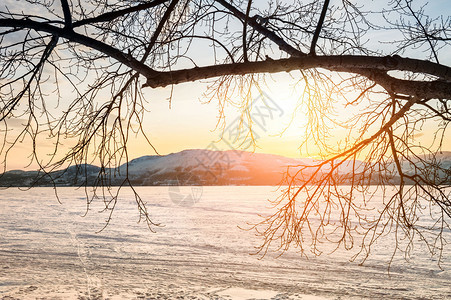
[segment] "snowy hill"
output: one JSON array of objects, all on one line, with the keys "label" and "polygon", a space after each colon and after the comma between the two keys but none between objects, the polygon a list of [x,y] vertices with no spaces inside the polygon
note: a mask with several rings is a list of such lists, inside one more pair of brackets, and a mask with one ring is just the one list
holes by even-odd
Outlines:
[{"label": "snowy hill", "polygon": [[144,156],[130,161],[128,165],[124,164],[117,169],[108,169],[102,170],[98,166],[88,165],[72,166],[67,169],[44,174],[34,171],[13,170],[0,175],[0,186],[50,186],[54,184],[58,186],[83,185],[83,184],[92,185],[98,184],[101,179],[105,184],[120,185],[126,177],[128,169],[128,177],[133,184],[138,185],[275,185],[280,183],[283,174],[289,166],[312,163],[312,159],[295,159],[269,154],[260,154],[241,151],[216,151],[193,149],[161,156]]},{"label": "snowy hill", "polygon": [[[66,169],[45,174],[34,171],[27,172],[18,170],[10,171],[0,175],[0,186],[47,186],[93,185],[101,184],[118,185],[122,183],[127,176],[128,169],[128,179],[135,185],[144,185],[149,186],[158,185],[280,185],[284,173],[289,169],[292,175],[297,170],[296,166],[314,164],[319,162],[312,159],[294,159],[276,155],[253,153],[233,150],[227,151],[216,151],[193,149],[161,156],[144,156],[133,160],[115,169],[104,169],[91,165],[72,166]],[[442,152],[435,157],[439,160],[435,162],[445,169],[451,170],[451,152]],[[339,169],[339,174],[345,174],[351,172],[353,166],[351,162],[344,162]],[[409,172],[413,166],[405,161],[402,166]],[[362,163],[356,162],[357,169]]]},{"label": "snowy hill", "polygon": [[[180,152],[171,154],[164,156],[146,156],[130,161],[128,165],[129,178],[134,182],[143,185],[232,185],[267,185],[278,184],[282,178],[282,173],[285,172],[288,166],[298,165],[302,163],[310,163],[309,159],[298,160],[275,155],[253,153],[241,151],[221,151],[199,150],[185,150]],[[122,165],[119,169],[120,174],[125,174],[126,165]]]}]

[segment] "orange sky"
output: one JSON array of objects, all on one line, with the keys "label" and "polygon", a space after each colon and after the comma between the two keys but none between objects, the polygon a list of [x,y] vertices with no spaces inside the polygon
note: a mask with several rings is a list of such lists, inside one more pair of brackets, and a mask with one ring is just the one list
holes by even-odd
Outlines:
[{"label": "orange sky", "polygon": [[[220,139],[221,129],[215,129],[219,115],[216,99],[208,104],[200,103],[206,100],[203,93],[208,85],[204,83],[195,82],[176,85],[172,92],[171,87],[155,89],[146,88],[144,92],[149,104],[146,108],[150,110],[145,119],[143,126],[156,149],[162,155],[194,148],[228,150],[227,140],[215,144]],[[300,97],[301,88],[293,89],[300,75],[299,71],[266,76],[266,85],[262,85],[262,89],[279,105],[283,113],[255,131],[259,135],[256,139],[258,149],[247,148],[256,152],[277,154],[289,157],[306,157],[307,153],[300,153],[298,148],[304,137],[304,131],[303,126],[307,123],[302,107],[293,119],[292,113]],[[25,141],[17,145],[9,156],[7,169],[24,169],[29,161],[28,156],[31,145]],[[130,141],[129,148],[130,159],[145,155],[151,155],[155,154],[152,148],[146,144],[142,137]],[[212,58],[209,48],[199,46],[196,50],[197,58],[200,65],[208,63]],[[446,1],[440,0],[429,4],[428,9],[435,13],[441,13]],[[421,137],[425,145],[429,143],[433,136],[434,127],[425,127]],[[239,116],[236,109],[228,108],[226,112],[228,126],[232,124]],[[41,155],[45,160],[46,152],[52,151],[52,144],[43,140],[38,146],[41,150]],[[373,37],[370,42],[375,43],[376,48],[380,46],[379,40],[390,40],[390,32],[384,33],[383,37]],[[43,91],[51,96],[55,87],[49,83]],[[449,65],[451,56],[442,54],[441,63]],[[451,150],[451,139],[444,140],[443,150]],[[170,108],[167,99],[173,91],[172,107]],[[309,155],[315,155],[314,146]],[[20,122],[16,121],[16,128],[20,128]],[[337,133],[336,140],[343,138]],[[419,53],[418,57],[423,57],[425,53]],[[411,49],[416,54],[418,49]],[[36,168],[36,163],[29,168]],[[387,43],[383,47],[390,47]],[[341,113],[349,113],[347,110]],[[290,127],[284,131],[290,123]],[[52,107],[53,103],[48,106]]]},{"label": "orange sky", "polygon": [[[273,117],[264,117],[266,124],[254,125],[255,140],[258,148],[240,146],[238,141],[234,141],[226,135],[224,139],[220,139],[222,131],[220,128],[215,129],[219,116],[217,100],[213,100],[209,103],[201,103],[206,101],[204,94],[207,86],[204,82],[186,83],[175,86],[173,90],[166,88],[153,89],[147,88],[144,92],[149,105],[145,108],[151,110],[145,116],[143,127],[158,152],[163,155],[188,149],[200,149],[223,150],[238,149],[263,153],[269,153],[296,158],[316,155],[314,146],[309,146],[309,153],[299,151],[299,145],[303,141],[307,119],[302,108],[298,108],[296,115],[293,114],[302,92],[302,87],[295,87],[297,80],[291,77],[300,75],[292,71],[291,76],[286,73],[276,74],[266,77],[266,85],[261,85],[262,89],[273,101]],[[7,169],[36,169],[36,164],[27,167],[29,160],[27,156],[30,149],[30,143],[25,142],[17,146],[9,156]],[[153,150],[141,136],[130,140],[128,147],[130,160],[145,155],[156,155]],[[233,126],[239,117],[238,108],[228,107],[225,112],[226,116],[226,126]],[[39,145],[42,160],[46,159],[48,153],[52,151],[52,145],[45,141]],[[422,138],[426,145],[432,137],[433,127],[425,128]],[[451,150],[451,142],[448,138],[442,150]],[[168,100],[168,96],[173,93],[172,104],[170,109]],[[342,110],[342,114],[350,114],[349,110]],[[338,135],[334,137],[337,141],[343,137]],[[254,103],[261,103],[260,99]]]},{"label": "orange sky", "polygon": [[[151,111],[146,117],[144,128],[150,133],[150,137],[154,145],[161,154],[166,154],[192,148],[216,148],[220,150],[230,150],[228,142],[237,148],[239,141],[234,143],[226,138],[220,143],[222,130],[216,127],[219,115],[218,106],[218,101],[214,99],[209,103],[204,103],[207,99],[203,94],[206,89],[206,85],[201,83],[186,83],[174,87],[171,109],[167,100],[170,92],[169,88],[153,90],[148,89],[144,92],[150,101],[149,106]],[[255,148],[255,152],[272,153],[292,157],[299,157],[298,145],[303,135],[302,127],[307,119],[302,115],[296,116],[288,130],[279,136],[290,124],[292,113],[296,106],[299,96],[293,94],[292,84],[296,81],[280,80],[287,75],[279,76],[278,81],[271,82],[271,86],[263,90],[270,98],[277,102],[278,108],[272,107],[271,112],[260,111],[260,116],[256,115],[256,119],[264,119],[267,123],[254,126],[254,131],[257,135],[255,140],[259,148]],[[239,117],[239,109],[229,106],[226,112],[226,126],[234,126]],[[131,156],[138,156],[152,153],[150,149],[142,144],[131,150],[137,154]],[[257,99],[255,103],[262,103]]]},{"label": "orange sky", "polygon": [[[266,117],[260,116],[266,124],[254,125],[255,140],[258,148],[239,146],[239,141],[233,141],[228,138],[221,139],[222,129],[216,127],[219,115],[218,106],[218,101],[214,99],[209,103],[204,103],[207,99],[204,94],[208,85],[198,82],[181,84],[173,88],[166,88],[152,89],[148,88],[143,91],[148,102],[147,108],[151,111],[146,113],[143,126],[148,136],[159,153],[163,155],[188,149],[206,149],[228,150],[233,148],[264,153],[272,153],[290,157],[300,157],[298,147],[303,135],[302,127],[307,120],[300,112],[293,118],[292,113],[300,96],[293,92],[293,85],[297,81],[292,79],[286,74],[273,75],[274,80],[267,76],[268,87],[264,87],[264,91],[273,101],[272,107],[276,102],[277,108],[273,108],[274,116],[269,116],[269,112],[262,112]],[[29,161],[28,156],[30,148],[30,141],[26,141],[16,146],[9,156],[7,169],[25,169]],[[129,155],[131,159],[145,155],[154,155],[155,153],[142,137],[130,139],[129,150]],[[226,127],[235,124],[239,117],[239,109],[230,106],[225,109],[226,121]],[[39,144],[41,156],[45,161],[46,153],[52,150],[51,142],[43,141]],[[173,96],[171,108],[168,101],[171,91]],[[36,164],[32,164],[28,169],[36,168]],[[261,104],[261,99],[256,102]],[[17,128],[21,127],[19,123]]]}]

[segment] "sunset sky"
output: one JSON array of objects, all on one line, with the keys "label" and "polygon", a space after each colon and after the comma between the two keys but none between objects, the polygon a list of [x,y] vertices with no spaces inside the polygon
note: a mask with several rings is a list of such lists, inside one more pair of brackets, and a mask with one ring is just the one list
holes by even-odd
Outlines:
[{"label": "sunset sky", "polygon": [[[151,109],[149,116],[145,121],[156,147],[163,154],[190,148],[206,148],[214,142],[220,150],[228,150],[226,144],[219,142],[222,132],[222,128],[216,128],[219,116],[218,100],[214,99],[209,103],[202,103],[209,99],[202,94],[206,89],[206,85],[199,83],[187,83],[175,87],[171,108],[167,100],[168,94],[168,89],[151,90],[147,91],[151,100],[154,96],[156,100],[150,103]],[[271,86],[263,90],[279,107],[273,110],[274,115],[270,116],[268,111],[260,113],[265,114],[264,120],[269,122],[253,128],[256,134],[256,142],[259,147],[254,150],[257,152],[275,153],[293,157],[298,156],[297,148],[303,135],[301,128],[306,122],[305,115],[299,114],[292,116],[300,97],[294,92],[292,85],[297,81],[290,79],[291,84],[282,77],[289,77],[284,74],[274,76],[277,81],[271,82]],[[226,127],[235,125],[239,118],[239,109],[229,106],[226,112]],[[257,92],[255,98],[256,103],[260,103]]]},{"label": "sunset sky", "polygon": [[[266,77],[266,85],[262,85],[262,90],[280,107],[279,111],[273,111],[274,115],[270,117],[266,114],[264,126],[254,126],[256,148],[239,145],[239,141],[232,141],[226,135],[221,141],[222,128],[216,128],[219,115],[218,100],[214,99],[207,104],[208,98],[204,93],[209,85],[201,82],[187,83],[174,86],[173,91],[170,87],[153,89],[148,88],[144,90],[150,112],[146,113],[143,126],[151,141],[159,154],[164,155],[188,149],[200,149],[223,150],[238,149],[260,153],[270,153],[294,158],[307,157],[316,157],[315,146],[311,145],[308,153],[304,151],[300,152],[299,146],[304,138],[307,119],[303,107],[297,107],[301,96],[302,90],[300,86],[294,86],[299,81],[293,76],[300,76],[298,72],[275,74]],[[9,155],[8,169],[35,169],[35,163],[28,167],[30,144],[25,141],[14,148],[14,153]],[[157,155],[141,136],[129,140],[129,158],[133,159],[145,155]],[[226,120],[225,127],[234,126],[239,118],[239,109],[230,106],[225,110]],[[431,143],[436,127],[427,125],[418,136],[424,146]],[[45,157],[44,153],[52,150],[52,145],[44,142],[40,145],[40,153]],[[451,150],[451,139],[445,139],[442,150]],[[338,107],[337,118],[341,113],[345,116],[351,112]],[[344,134],[335,136],[337,142],[347,136]],[[172,92],[172,102],[169,106],[169,98]],[[254,99],[259,96],[256,91]],[[69,145],[63,141],[64,146]]]},{"label": "sunset sky", "polygon": [[[305,108],[301,107],[296,108],[302,95],[302,86],[295,86],[301,76],[299,72],[276,74],[265,77],[266,83],[261,85],[262,90],[280,107],[280,113],[272,118],[267,119],[268,123],[254,129],[257,135],[255,139],[257,148],[250,148],[242,147],[226,138],[220,141],[222,130],[216,127],[219,115],[218,100],[214,99],[207,104],[208,98],[203,94],[207,89],[208,83],[200,82],[186,83],[171,87],[154,89],[148,88],[144,89],[144,95],[149,103],[146,108],[150,110],[146,115],[143,126],[157,152],[163,155],[188,149],[208,149],[227,150],[232,149],[228,142],[235,148],[262,153],[271,153],[294,158],[298,157],[315,156],[315,148],[312,144],[311,153],[299,152],[299,146],[304,138],[304,127],[307,121],[305,114]],[[14,169],[35,168],[35,163],[27,167],[29,159],[27,158],[31,145],[25,141],[14,148],[14,152],[10,154],[7,169]],[[143,138],[139,136],[129,142],[129,158],[131,159],[145,155],[156,155],[151,146],[147,145]],[[226,107],[226,127],[234,123],[239,117],[239,109],[232,107]],[[435,1],[428,6],[429,11],[435,13],[443,13],[442,9],[449,6],[448,1]],[[423,132],[419,136],[425,145],[431,142],[434,127],[425,127]],[[206,64],[210,58],[205,45],[198,45],[198,62],[202,63],[204,59]],[[369,43],[379,43],[379,40],[390,40],[390,32],[383,36],[376,36]],[[441,55],[441,63],[447,65],[451,64],[451,54]],[[43,156],[46,149],[52,149],[52,145],[43,142],[39,145]],[[451,150],[451,139],[445,139],[442,150]],[[336,114],[345,114],[350,112],[339,108]],[[21,5],[7,0],[9,7]],[[337,141],[347,136],[341,135],[336,135]],[[13,126],[22,127],[19,119]],[[172,102],[170,106],[168,100],[172,92]],[[258,92],[254,91],[254,98],[258,97]],[[53,89],[50,84],[47,90]],[[417,57],[424,56],[421,52]],[[68,96],[71,91],[67,90]]]},{"label": "sunset sky", "polygon": [[[200,82],[180,84],[172,88],[145,89],[144,93],[148,103],[147,108],[151,111],[146,113],[143,126],[151,141],[159,154],[163,155],[188,149],[200,149],[223,150],[238,149],[263,153],[271,153],[291,157],[300,157],[299,146],[304,134],[303,127],[307,120],[301,109],[295,109],[300,97],[294,86],[297,81],[292,78],[287,74],[278,74],[266,78],[267,86],[262,85],[263,92],[273,100],[271,111],[260,111],[260,117],[255,109],[255,121],[260,122],[252,128],[255,135],[256,147],[248,147],[248,143],[240,145],[240,141],[235,140],[217,126],[220,114],[217,99],[213,99],[207,104],[209,98],[203,93],[207,90],[208,84]],[[26,167],[27,156],[30,149],[28,143],[25,141],[16,147],[14,153],[8,163],[8,169],[22,169]],[[138,135],[136,138],[130,139],[129,150],[130,158],[135,158],[145,155],[155,155],[154,150],[146,142],[143,137]],[[239,109],[230,105],[225,108],[225,128],[230,130],[235,129],[240,116]],[[41,143],[41,153],[52,148],[52,144]],[[259,94],[256,90],[254,99],[256,104],[262,105],[261,100],[256,99]],[[240,138],[244,139],[247,129],[245,125]],[[168,102],[172,91],[172,104]],[[28,169],[33,169],[34,164],[26,168]],[[263,120],[267,124],[261,124]],[[20,128],[20,122],[16,125]],[[274,107],[276,102],[278,107]],[[293,115],[294,111],[298,112]]]}]

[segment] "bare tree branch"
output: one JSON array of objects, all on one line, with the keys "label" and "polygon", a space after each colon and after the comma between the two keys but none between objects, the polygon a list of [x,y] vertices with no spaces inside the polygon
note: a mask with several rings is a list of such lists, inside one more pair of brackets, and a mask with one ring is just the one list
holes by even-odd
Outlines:
[{"label": "bare tree branch", "polygon": [[72,30],[73,25],[72,24],[72,17],[68,1],[66,0],[61,0],[61,4],[63,12],[64,18],[65,29],[68,30]]},{"label": "bare tree branch", "polygon": [[325,1],[323,5],[320,17],[317,24],[313,38],[311,43],[309,55],[315,55],[315,49],[321,30],[323,26],[324,21],[330,1],[329,0],[325,0]]},{"label": "bare tree branch", "polygon": [[[345,56],[323,56],[319,57],[305,57],[244,63],[225,64],[218,66],[212,66],[167,72],[163,72],[154,77],[147,78],[146,86],[157,87],[215,77],[231,74],[236,75],[243,75],[253,73],[269,73],[286,72],[296,70],[303,70],[313,68],[322,68],[335,71],[348,72],[365,75],[376,82],[386,87],[390,87],[390,91],[408,95],[411,94],[421,98],[425,97],[436,98],[447,98],[451,90],[451,68],[425,61],[398,57]],[[444,81],[413,82],[392,77],[384,73],[374,72],[372,70],[384,71],[397,70],[401,71],[422,72],[442,78]]]},{"label": "bare tree branch", "polygon": [[78,27],[86,25],[91,24],[102,22],[107,22],[115,20],[117,18],[122,17],[128,14],[148,9],[162,4],[170,0],[154,0],[134,6],[126,8],[121,10],[117,10],[109,12],[103,14],[92,18],[88,18],[74,22],[72,27]]},{"label": "bare tree branch", "polygon": [[[249,25],[266,37],[278,45],[281,50],[286,52],[290,55],[299,57],[305,55],[302,51],[291,46],[273,32],[272,32],[265,27],[259,24],[256,19],[251,17],[248,20]],[[229,3],[225,0],[215,0],[218,2],[234,14],[235,16],[243,21],[246,20],[246,15],[244,14],[235,7]]]},{"label": "bare tree branch", "polygon": [[70,30],[69,31],[65,29],[56,27],[48,24],[38,22],[27,19],[0,19],[0,27],[27,28],[49,33],[92,48],[106,54],[147,77],[155,76],[157,72],[152,69],[131,56],[126,54],[115,48],[109,45],[97,40],[77,33]]}]

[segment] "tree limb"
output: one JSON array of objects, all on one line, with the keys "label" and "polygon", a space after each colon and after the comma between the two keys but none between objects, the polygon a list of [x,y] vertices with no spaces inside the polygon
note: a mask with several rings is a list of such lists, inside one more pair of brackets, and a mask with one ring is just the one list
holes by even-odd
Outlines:
[{"label": "tree limb", "polygon": [[[255,18],[249,18],[247,23],[257,31],[278,45],[280,50],[284,51],[290,55],[296,57],[305,56],[306,54],[299,50],[293,47],[287,43],[273,32],[258,23]],[[246,19],[246,15],[237,9],[236,7],[224,0],[215,0],[227,9],[234,15],[238,18],[243,21]]]},{"label": "tree limb", "polygon": [[157,27],[152,36],[148,46],[146,47],[146,51],[141,61],[145,61],[153,47],[154,46],[157,39],[160,34],[163,27],[166,23],[179,0],[172,0],[169,6],[165,12]]},{"label": "tree limb", "polygon": [[246,62],[248,62],[247,47],[247,25],[248,25],[250,9],[252,4],[252,0],[248,0],[248,4],[247,7],[244,21],[243,26],[243,34],[242,38],[243,42],[243,60]]},{"label": "tree limb", "polygon": [[79,34],[73,31],[28,19],[0,19],[0,27],[26,28],[49,33],[94,49],[113,58],[148,78],[159,74],[156,71],[129,55],[107,44],[89,37]]},{"label": "tree limb", "polygon": [[[301,69],[322,68],[333,71],[356,73],[368,77],[392,92],[415,96],[419,98],[432,98],[449,99],[451,92],[451,68],[446,66],[431,62],[397,56],[380,57],[370,56],[315,56],[294,57],[286,59],[260,61],[217,65],[173,71],[159,72],[149,67],[142,62],[105,43],[77,33],[73,31],[27,19],[0,19],[0,27],[9,27],[28,28],[53,34],[95,49],[119,61],[147,78],[145,86],[158,87],[227,75],[243,75],[253,73],[268,73],[287,72]],[[428,74],[442,79],[439,81],[411,81],[394,78],[384,73],[391,70],[406,71]]]},{"label": "tree limb", "polygon": [[89,24],[103,22],[108,22],[120,17],[124,16],[124,15],[143,10],[151,8],[159,5],[170,0],[155,0],[141,4],[121,10],[117,10],[110,12],[91,18],[84,19],[73,23],[73,27],[78,27]]},{"label": "tree limb", "polygon": [[329,0],[325,0],[319,20],[315,30],[311,45],[310,50],[310,55],[315,55],[315,49],[324,21],[325,17],[328,7],[330,1]]},{"label": "tree limb", "polygon": [[[392,92],[415,96],[421,98],[440,98],[449,99],[451,94],[451,68],[431,62],[407,58],[403,58],[398,56],[390,57],[360,56],[321,56],[317,57],[310,56],[308,57],[296,57],[285,59],[261,61],[257,62],[236,63],[210,66],[158,73],[156,77],[149,77],[145,86],[157,87],[227,75],[243,75],[253,73],[270,73],[285,72],[315,68],[323,68],[331,71],[348,72],[362,75],[368,77]],[[443,81],[414,81],[398,79],[383,73],[391,70],[408,71],[430,74],[443,79]]]},{"label": "tree limb", "polygon": [[61,0],[61,4],[64,17],[65,28],[68,30],[72,30],[72,18],[70,8],[67,0]]}]

